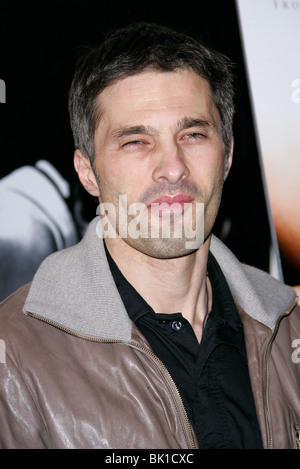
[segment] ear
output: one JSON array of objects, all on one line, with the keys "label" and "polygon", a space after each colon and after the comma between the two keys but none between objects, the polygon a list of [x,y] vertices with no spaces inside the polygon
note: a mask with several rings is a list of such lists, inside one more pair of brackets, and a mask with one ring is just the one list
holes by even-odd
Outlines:
[{"label": "ear", "polygon": [[95,197],[99,197],[100,193],[96,178],[93,170],[91,164],[90,159],[86,156],[78,149],[74,152],[74,166],[77,173],[80,181],[83,186],[91,195]]},{"label": "ear", "polygon": [[230,150],[226,158],[226,163],[224,173],[224,181],[225,181],[229,173],[232,163],[233,159],[233,155],[234,141],[233,136],[231,140]]}]

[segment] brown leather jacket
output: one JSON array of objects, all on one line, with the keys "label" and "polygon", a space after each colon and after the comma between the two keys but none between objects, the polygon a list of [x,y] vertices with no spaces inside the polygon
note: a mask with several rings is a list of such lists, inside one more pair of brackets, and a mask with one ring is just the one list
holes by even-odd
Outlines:
[{"label": "brown leather jacket", "polygon": [[[97,218],[91,224],[85,237],[78,245],[50,256],[42,265],[31,285],[24,286],[0,305],[0,448],[191,448],[197,448],[197,443],[177,389],[165,367],[153,353],[145,339],[129,319],[109,271],[102,244],[97,235]],[[297,448],[299,443],[300,419],[300,365],[295,341],[300,339],[300,311],[294,291],[262,272],[239,263],[228,249],[214,237],[211,248],[225,275],[235,299],[244,327],[250,377],[264,448]]]}]

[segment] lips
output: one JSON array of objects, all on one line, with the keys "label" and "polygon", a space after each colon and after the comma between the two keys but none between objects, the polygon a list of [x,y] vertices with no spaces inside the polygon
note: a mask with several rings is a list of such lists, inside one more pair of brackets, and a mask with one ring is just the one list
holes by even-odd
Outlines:
[{"label": "lips", "polygon": [[150,205],[153,204],[166,204],[171,205],[177,203],[179,204],[190,203],[193,201],[193,197],[191,195],[183,194],[178,194],[174,196],[172,196],[164,195],[152,201]]},{"label": "lips", "polygon": [[193,196],[186,194],[178,194],[174,196],[166,195],[161,196],[154,200],[148,205],[148,209],[154,210],[154,212],[175,212],[182,211],[187,203],[193,203]]}]

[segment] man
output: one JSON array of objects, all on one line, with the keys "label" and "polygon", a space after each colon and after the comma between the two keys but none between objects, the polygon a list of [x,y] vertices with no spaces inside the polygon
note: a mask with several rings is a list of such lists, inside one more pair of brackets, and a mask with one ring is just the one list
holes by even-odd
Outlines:
[{"label": "man", "polygon": [[76,246],[52,255],[43,262],[33,281],[2,303],[0,312],[2,349],[0,408],[1,416],[0,445],[7,448],[296,448],[298,444],[298,426],[300,422],[299,371],[294,347],[300,335],[297,300],[294,291],[257,269],[241,265],[231,252],[211,234],[221,198],[222,187],[232,163],[233,141],[232,133],[233,99],[230,65],[227,59],[185,36],[155,25],[142,24],[128,27],[109,36],[103,45],[90,51],[79,64],[70,90],[70,113],[76,148],[74,162],[80,181],[91,195],[99,199],[100,216],[92,221],[83,240]]}]

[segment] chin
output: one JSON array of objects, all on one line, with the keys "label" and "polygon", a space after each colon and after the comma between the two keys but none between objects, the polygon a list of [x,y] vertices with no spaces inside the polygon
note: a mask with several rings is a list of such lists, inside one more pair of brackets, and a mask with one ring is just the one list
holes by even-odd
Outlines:
[{"label": "chin", "polygon": [[191,254],[199,249],[203,244],[203,239],[199,242],[193,242],[187,239],[180,239],[171,238],[167,239],[126,239],[127,244],[143,254],[156,259],[173,259],[183,257]]}]

